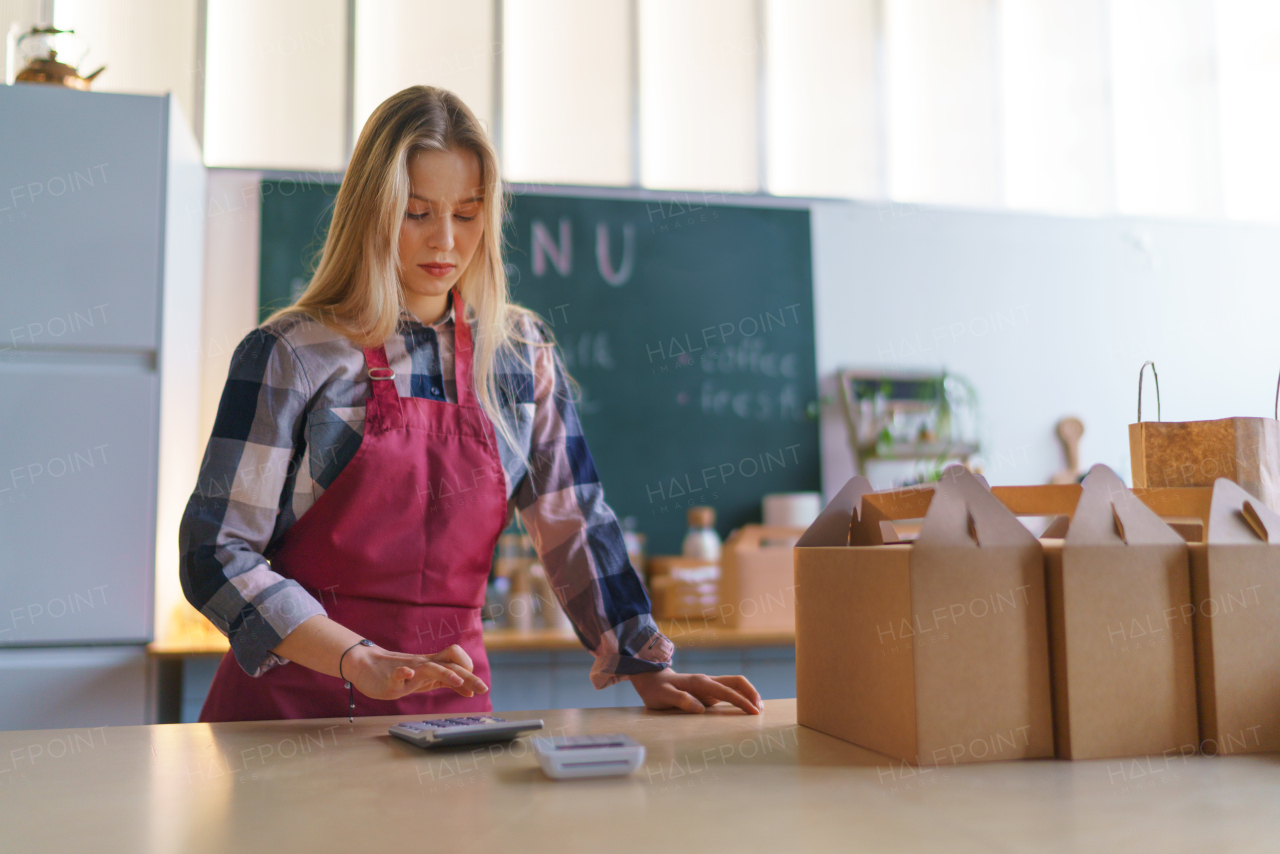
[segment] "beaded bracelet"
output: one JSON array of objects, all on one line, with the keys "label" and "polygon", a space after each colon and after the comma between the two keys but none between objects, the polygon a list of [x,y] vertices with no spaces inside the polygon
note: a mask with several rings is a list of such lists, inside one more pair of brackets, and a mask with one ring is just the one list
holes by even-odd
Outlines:
[{"label": "beaded bracelet", "polygon": [[342,670],[343,660],[346,654],[359,645],[374,646],[374,643],[368,639],[362,639],[342,653],[339,662],[339,672],[340,678],[344,678],[345,686],[349,691],[349,722],[354,722],[354,690],[351,682],[345,679]]}]

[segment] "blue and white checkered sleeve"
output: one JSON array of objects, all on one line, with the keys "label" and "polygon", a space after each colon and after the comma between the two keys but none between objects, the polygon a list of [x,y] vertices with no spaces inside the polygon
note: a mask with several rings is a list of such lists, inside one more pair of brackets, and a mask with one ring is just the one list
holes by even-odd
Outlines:
[{"label": "blue and white checkered sleeve", "polygon": [[186,507],[179,531],[181,585],[187,600],[228,637],[234,657],[248,675],[257,676],[288,660],[270,651],[306,618],[326,613],[321,603],[298,583],[272,570],[263,554],[281,522],[296,477],[310,384],[288,343],[266,328],[251,331],[235,350],[195,489]]},{"label": "blue and white checkered sleeve", "polygon": [[594,686],[601,689],[631,674],[656,671],[669,666],[674,646],[659,630],[652,617],[650,601],[628,557],[618,520],[607,503],[582,430],[561,361],[553,349],[542,346],[535,351],[534,399],[536,404],[530,451],[530,471],[516,489],[516,504],[547,572],[548,579],[582,643],[597,657],[590,674]]}]

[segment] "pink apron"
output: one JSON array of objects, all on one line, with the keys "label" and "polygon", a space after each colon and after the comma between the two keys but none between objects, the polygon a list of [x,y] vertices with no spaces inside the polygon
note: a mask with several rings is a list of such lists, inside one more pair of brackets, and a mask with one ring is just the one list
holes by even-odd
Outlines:
[{"label": "pink apron", "polygon": [[[269,557],[273,570],[300,583],[322,602],[330,618],[388,650],[409,653],[436,653],[457,642],[471,657],[476,675],[490,685],[490,672],[482,637],[481,610],[494,547],[507,519],[506,490],[493,427],[476,400],[472,382],[472,341],[463,303],[454,289],[456,403],[398,396],[384,346],[363,349],[371,379],[362,440],[356,453],[321,497],[288,529]],[[292,662],[274,667],[259,677],[248,677],[230,651],[223,656],[200,715],[199,722],[335,717],[348,715],[349,699],[343,681]],[[445,688],[388,701],[371,699],[355,691],[355,715],[408,715],[491,711],[488,692],[467,699]]]}]

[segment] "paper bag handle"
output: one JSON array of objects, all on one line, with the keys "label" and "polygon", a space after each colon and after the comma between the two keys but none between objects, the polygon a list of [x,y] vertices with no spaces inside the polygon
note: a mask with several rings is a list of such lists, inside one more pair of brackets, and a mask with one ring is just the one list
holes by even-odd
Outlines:
[{"label": "paper bag handle", "polygon": [[[1137,420],[1140,424],[1142,420],[1142,397],[1143,375],[1146,366],[1150,365],[1152,368],[1156,391],[1157,399],[1157,420],[1162,421],[1160,402],[1160,395],[1156,367],[1153,361],[1148,360],[1140,367],[1138,397],[1138,407]],[[1280,408],[1280,385],[1278,385],[1277,394],[1277,407]]]}]

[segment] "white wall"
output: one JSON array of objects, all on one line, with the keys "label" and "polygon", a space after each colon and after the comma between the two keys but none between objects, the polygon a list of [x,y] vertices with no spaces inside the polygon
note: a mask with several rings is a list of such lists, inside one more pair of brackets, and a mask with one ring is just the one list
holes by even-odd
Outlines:
[{"label": "white wall", "polygon": [[[817,361],[820,377],[832,390],[831,375],[839,367],[948,369],[974,382],[981,406],[986,473],[993,484],[1041,484],[1065,464],[1053,427],[1062,415],[1079,415],[1087,428],[1081,444],[1082,466],[1102,461],[1129,478],[1127,425],[1135,419],[1138,369],[1145,359],[1154,359],[1161,375],[1165,421],[1272,415],[1280,355],[1276,328],[1280,313],[1280,227],[1120,218],[1087,219],[844,202],[815,202],[813,220]],[[823,417],[824,493],[831,495],[853,472],[837,407],[828,406]],[[1154,390],[1148,378],[1144,417],[1156,418]]]},{"label": "white wall", "polygon": [[53,4],[55,26],[73,30],[87,43],[88,51],[79,65],[79,72],[86,75],[103,66],[107,67],[93,82],[93,90],[142,94],[160,94],[172,92],[189,127],[197,109],[196,98],[197,79],[201,71],[197,51],[197,2],[186,0],[58,0]]},{"label": "white wall", "polygon": [[166,179],[164,267],[161,333],[159,472],[157,499],[157,533],[154,637],[165,638],[174,605],[183,600],[179,577],[178,531],[185,506],[197,477],[204,446],[199,417],[202,350],[198,345],[202,322],[204,251],[206,241],[205,202],[207,175],[198,146],[176,96],[169,99],[168,168]]},{"label": "white wall", "polygon": [[200,446],[202,455],[210,436],[229,369],[231,356],[240,340],[257,326],[259,297],[260,218],[260,171],[212,169],[208,171],[201,348],[203,356],[200,404]]},{"label": "white wall", "polygon": [[211,0],[207,5],[207,51],[205,77],[204,156],[208,165],[316,169],[339,168],[345,161],[347,6],[342,0]]},{"label": "white wall", "polygon": [[162,544],[162,554],[172,559],[157,571],[156,637],[173,639],[180,636],[185,619],[199,618],[181,593],[177,568],[176,530],[196,482],[199,467],[208,444],[235,347],[257,325],[260,230],[260,172],[252,170],[208,169],[200,219],[203,230],[203,285],[200,296],[199,329],[190,348],[198,351],[200,383],[183,401],[190,404],[196,447],[193,461],[186,476],[173,488],[174,497],[168,509],[171,529],[168,545]]}]

